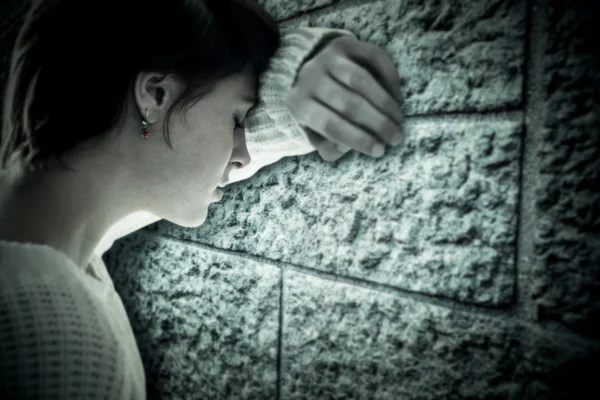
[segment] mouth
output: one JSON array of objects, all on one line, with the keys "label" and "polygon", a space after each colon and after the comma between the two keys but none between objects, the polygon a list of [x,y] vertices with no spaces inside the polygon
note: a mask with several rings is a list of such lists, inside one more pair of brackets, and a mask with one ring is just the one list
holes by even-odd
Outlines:
[{"label": "mouth", "polygon": [[215,188],[215,190],[213,192],[214,197],[219,201],[221,200],[223,196],[223,192],[218,188]]}]

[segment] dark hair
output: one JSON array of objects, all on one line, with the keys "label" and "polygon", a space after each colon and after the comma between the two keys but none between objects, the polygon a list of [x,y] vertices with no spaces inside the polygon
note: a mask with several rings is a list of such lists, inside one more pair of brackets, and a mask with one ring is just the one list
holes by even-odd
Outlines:
[{"label": "dark hair", "polygon": [[126,96],[139,72],[145,71],[177,76],[187,85],[185,91],[168,111],[164,134],[166,141],[172,149],[167,125],[172,112],[194,104],[212,91],[218,80],[234,75],[250,63],[257,78],[268,67],[268,63],[280,44],[280,33],[276,22],[253,0],[97,0],[93,1],[71,0],[34,0],[27,13],[13,50],[4,103],[2,142],[0,148],[1,168],[5,169],[14,154],[24,167],[46,166],[51,157],[57,158],[81,142],[98,136],[117,125],[126,105]]}]

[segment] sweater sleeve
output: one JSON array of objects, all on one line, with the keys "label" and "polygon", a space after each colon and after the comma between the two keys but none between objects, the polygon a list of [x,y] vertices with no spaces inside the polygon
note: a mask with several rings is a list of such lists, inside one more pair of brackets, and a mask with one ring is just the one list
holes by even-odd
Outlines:
[{"label": "sweater sleeve", "polygon": [[252,176],[260,169],[279,160],[284,157],[302,155],[307,154],[315,150],[308,140],[304,130],[295,119],[286,105],[286,100],[296,81],[299,70],[306,60],[310,58],[316,50],[332,39],[344,35],[354,35],[349,31],[338,29],[305,27],[282,29],[280,46],[270,61],[268,69],[259,78],[257,105],[251,109],[246,118],[246,125],[247,147],[252,160],[246,167],[232,170],[230,174],[230,183],[246,179]]},{"label": "sweater sleeve", "polygon": [[[246,118],[246,135],[247,145],[251,160],[249,164],[243,168],[232,170],[229,177],[229,184],[249,178],[266,165],[272,164],[285,157],[307,154],[315,150],[309,141],[303,129],[297,122],[285,104],[287,97],[296,81],[299,70],[303,63],[327,42],[342,35],[354,35],[350,31],[330,28],[298,27],[281,30],[280,46],[269,62],[269,67],[259,78],[257,103],[249,112]],[[146,211],[138,211],[119,221],[107,232],[93,252],[100,257],[110,248],[114,241],[161,219]]]}]

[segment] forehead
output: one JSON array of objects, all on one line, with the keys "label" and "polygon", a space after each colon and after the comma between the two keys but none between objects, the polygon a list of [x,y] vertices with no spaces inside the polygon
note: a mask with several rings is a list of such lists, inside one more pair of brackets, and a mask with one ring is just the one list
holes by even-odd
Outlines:
[{"label": "forehead", "polygon": [[243,97],[247,97],[254,98],[257,93],[257,86],[258,84],[256,75],[255,77],[254,69],[250,66],[246,66],[243,70],[238,73],[230,78],[230,84],[232,85],[232,89],[238,92]]}]

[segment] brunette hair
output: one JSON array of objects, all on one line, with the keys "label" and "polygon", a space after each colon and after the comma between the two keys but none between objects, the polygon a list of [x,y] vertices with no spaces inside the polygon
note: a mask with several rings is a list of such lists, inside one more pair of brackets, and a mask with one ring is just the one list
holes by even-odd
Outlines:
[{"label": "brunette hair", "polygon": [[155,72],[180,78],[186,85],[186,89],[168,111],[163,133],[170,148],[168,121],[173,111],[190,107],[212,91],[218,80],[234,75],[250,63],[257,78],[268,67],[268,63],[280,44],[280,34],[276,21],[253,0],[33,0],[14,46],[4,101],[0,169],[5,169],[16,159],[22,168],[46,167],[51,157],[60,161],[61,155],[81,142],[100,137],[119,122],[126,105],[126,96],[133,88],[133,83],[139,72]]}]

